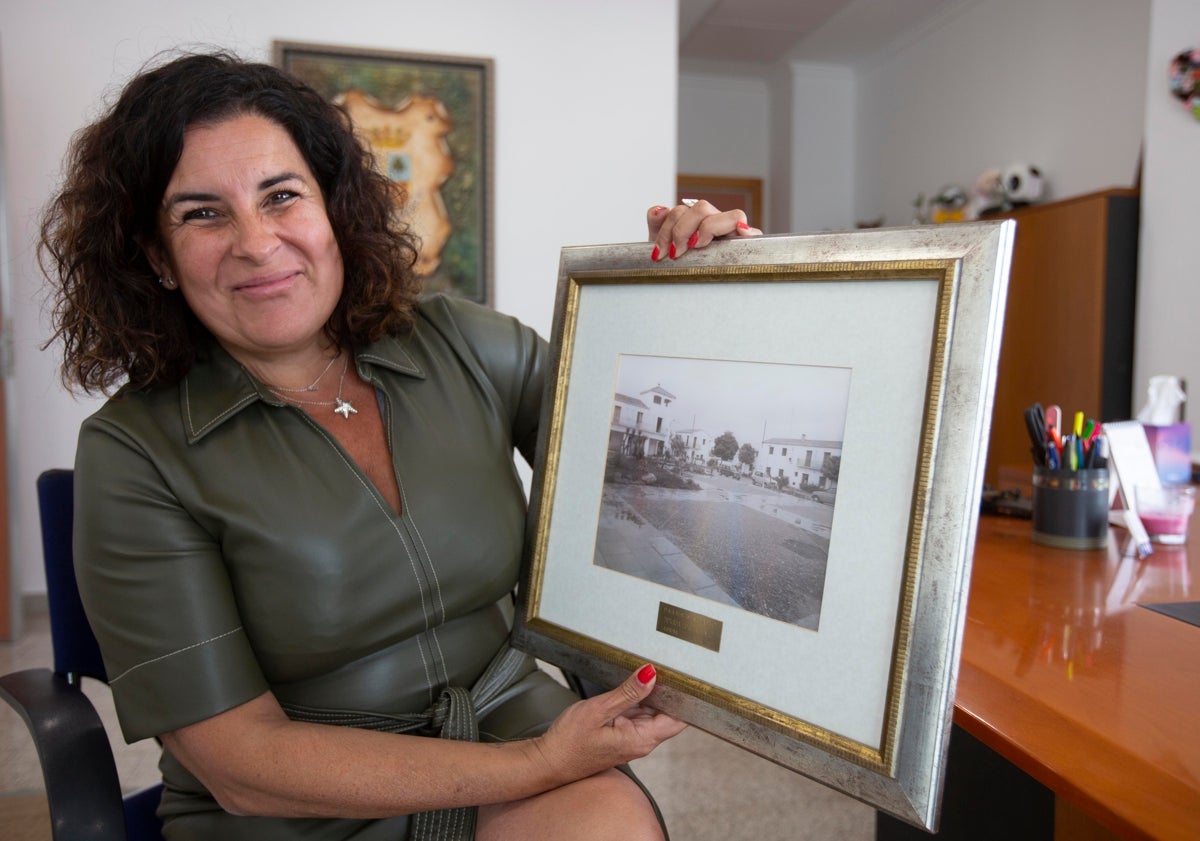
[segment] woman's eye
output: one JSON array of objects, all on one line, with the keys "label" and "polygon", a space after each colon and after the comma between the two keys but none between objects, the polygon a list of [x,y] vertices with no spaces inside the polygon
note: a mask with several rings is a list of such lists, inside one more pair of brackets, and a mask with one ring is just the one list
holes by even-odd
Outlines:
[{"label": "woman's eye", "polygon": [[210,208],[204,207],[192,209],[184,212],[182,217],[183,221],[207,221],[216,219],[218,215],[216,211]]},{"label": "woman's eye", "polygon": [[268,202],[276,205],[288,202],[298,196],[297,192],[290,190],[277,190],[269,195]]}]

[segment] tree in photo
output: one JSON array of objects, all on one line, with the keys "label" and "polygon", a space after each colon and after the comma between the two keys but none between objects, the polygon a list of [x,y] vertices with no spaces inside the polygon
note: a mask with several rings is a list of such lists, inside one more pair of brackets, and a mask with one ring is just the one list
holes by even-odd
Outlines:
[{"label": "tree in photo", "polygon": [[731,431],[726,431],[719,436],[714,441],[712,452],[714,456],[722,461],[732,461],[738,453],[739,445],[737,440]]},{"label": "tree in photo", "polygon": [[830,456],[824,460],[821,470],[821,475],[830,483],[836,485],[840,471],[840,456]]},{"label": "tree in photo", "polygon": [[742,444],[738,452],[738,461],[748,469],[752,468],[757,458],[758,450],[748,443]]}]

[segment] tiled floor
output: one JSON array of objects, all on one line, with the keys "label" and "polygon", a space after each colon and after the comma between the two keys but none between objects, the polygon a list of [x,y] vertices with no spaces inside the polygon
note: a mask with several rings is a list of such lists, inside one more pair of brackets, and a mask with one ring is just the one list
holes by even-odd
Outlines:
[{"label": "tiled floor", "polygon": [[[693,728],[633,764],[638,774],[655,794],[675,841],[727,841],[734,838],[761,841],[868,841],[874,835],[874,812],[868,807]],[[6,704],[0,704],[0,835],[7,841],[43,841],[49,837],[43,806],[37,801],[42,782],[34,750],[21,720]],[[0,643],[0,673],[46,665],[51,661],[48,621],[44,613],[28,614],[24,636],[16,643]],[[114,741],[118,770],[125,788],[139,789],[157,779],[157,747],[152,740],[126,746],[118,735]],[[85,686],[85,691],[97,706],[112,735],[118,731],[106,686]]]}]

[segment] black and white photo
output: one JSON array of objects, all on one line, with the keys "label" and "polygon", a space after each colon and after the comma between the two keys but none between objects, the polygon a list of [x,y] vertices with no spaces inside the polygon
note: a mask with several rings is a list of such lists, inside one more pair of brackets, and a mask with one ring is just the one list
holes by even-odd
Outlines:
[{"label": "black and white photo", "polygon": [[594,562],[599,566],[813,630],[818,629],[843,442],[850,371],[846,368],[622,354],[619,358]]}]

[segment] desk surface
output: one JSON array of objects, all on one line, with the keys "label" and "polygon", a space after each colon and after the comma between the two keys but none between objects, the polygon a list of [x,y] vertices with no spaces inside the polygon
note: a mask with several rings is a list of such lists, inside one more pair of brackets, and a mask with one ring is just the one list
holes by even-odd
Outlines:
[{"label": "desk surface", "polygon": [[1073,551],[1040,546],[1031,542],[1029,521],[986,515],[980,519],[956,699],[955,722],[1036,779],[1124,838],[1200,839],[1200,628],[1144,608],[1141,603],[1200,601],[1200,512],[1192,518],[1188,546],[1161,547],[1144,561],[1124,556],[1130,538],[1123,529],[1112,529],[1107,550]]}]

